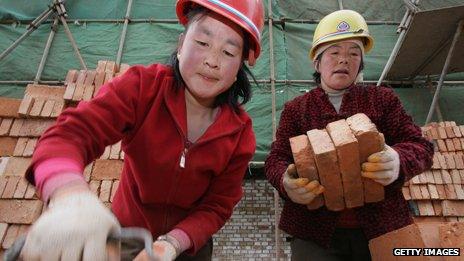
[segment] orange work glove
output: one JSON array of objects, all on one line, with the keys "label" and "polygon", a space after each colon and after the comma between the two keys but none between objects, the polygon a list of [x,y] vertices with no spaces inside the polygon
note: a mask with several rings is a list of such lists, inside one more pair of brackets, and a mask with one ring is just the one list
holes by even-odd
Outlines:
[{"label": "orange work glove", "polygon": [[320,194],[324,191],[324,187],[316,180],[310,181],[306,178],[297,178],[296,168],[294,164],[290,164],[284,174],[283,181],[283,185],[286,192],[289,197],[293,202],[306,205],[310,203],[316,196]]},{"label": "orange work glove", "polygon": [[362,176],[368,178],[372,179],[377,182],[384,186],[388,185],[392,183],[398,178],[400,169],[400,164],[399,155],[394,149],[387,145],[386,144],[383,151],[375,153],[369,156],[366,162],[362,164]]}]

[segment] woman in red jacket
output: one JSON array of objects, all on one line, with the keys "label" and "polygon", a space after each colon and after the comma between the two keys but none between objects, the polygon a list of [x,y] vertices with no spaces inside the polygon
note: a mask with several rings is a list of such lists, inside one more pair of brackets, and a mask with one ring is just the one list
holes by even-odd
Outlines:
[{"label": "woman in red jacket", "polygon": [[[280,228],[294,237],[291,243],[292,260],[370,260],[368,240],[412,223],[412,219],[401,190],[405,181],[431,167],[433,152],[432,144],[423,138],[420,130],[406,113],[400,101],[391,89],[383,87],[365,86],[356,83],[363,68],[364,53],[372,48],[373,40],[369,33],[366,23],[361,15],[351,10],[341,10],[328,15],[321,20],[315,31],[310,57],[314,63],[317,88],[286,103],[281,116],[276,138],[265,164],[265,171],[268,179],[285,200],[280,221]],[[317,182],[302,178],[293,178],[296,174],[289,142],[289,138],[303,134],[312,129],[323,129],[328,123],[349,117],[357,113],[364,113],[375,123],[380,132],[384,134],[386,144],[384,151],[371,155],[366,162],[362,164],[362,176],[373,180],[383,185],[385,190],[384,200],[359,207],[336,212],[323,207],[311,211],[305,206],[325,189]]]},{"label": "woman in red jacket", "polygon": [[[178,257],[183,260],[212,259],[212,235],[220,229],[231,215],[233,208],[242,196],[242,180],[248,164],[255,151],[255,141],[250,116],[240,107],[250,99],[250,84],[247,78],[245,60],[252,66],[260,53],[260,32],[263,26],[263,7],[261,1],[203,0],[177,0],[176,12],[180,22],[185,28],[169,65],[155,64],[147,67],[135,66],[103,87],[95,98],[64,111],[57,120],[56,124],[46,131],[38,143],[27,177],[36,186],[44,201],[49,202],[48,209],[31,228],[21,255],[27,259],[62,260],[102,260],[106,258],[105,243],[109,234],[123,227],[134,226],[147,228],[157,240],[154,244],[155,254],[162,260],[172,260]],[[83,168],[102,154],[105,147],[121,140],[125,158],[119,187],[113,201],[111,214],[90,191],[82,176]],[[123,258],[132,259],[142,250],[143,245],[123,246]]]}]

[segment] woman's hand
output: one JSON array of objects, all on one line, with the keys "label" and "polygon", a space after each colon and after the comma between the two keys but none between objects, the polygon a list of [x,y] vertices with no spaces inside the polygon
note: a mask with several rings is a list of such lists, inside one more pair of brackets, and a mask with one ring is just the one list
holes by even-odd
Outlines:
[{"label": "woman's hand", "polygon": [[368,178],[372,179],[377,182],[385,186],[386,186],[392,183],[398,178],[400,169],[400,164],[399,155],[394,149],[387,145],[386,144],[383,151],[375,153],[369,156],[366,162],[362,164],[362,176]]},{"label": "woman's hand", "polygon": [[283,183],[284,188],[287,193],[289,197],[293,202],[306,205],[310,203],[313,199],[324,191],[324,187],[316,180],[310,181],[306,178],[297,178],[296,168],[294,164],[290,164],[284,174]]}]

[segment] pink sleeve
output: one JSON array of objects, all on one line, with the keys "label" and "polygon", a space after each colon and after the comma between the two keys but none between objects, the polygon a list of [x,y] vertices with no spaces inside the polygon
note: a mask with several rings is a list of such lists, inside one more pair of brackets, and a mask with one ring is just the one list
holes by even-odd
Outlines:
[{"label": "pink sleeve", "polygon": [[191,240],[187,234],[181,229],[177,229],[177,228],[172,230],[167,234],[175,238],[179,243],[180,247],[180,251],[181,253],[190,248],[192,244]]},{"label": "pink sleeve", "polygon": [[58,188],[70,182],[76,181],[78,180],[86,183],[83,177],[83,168],[80,164],[73,160],[66,158],[51,158],[37,165],[34,169],[34,174],[36,182],[36,186],[38,194],[40,195],[43,201],[47,202],[51,194]]}]

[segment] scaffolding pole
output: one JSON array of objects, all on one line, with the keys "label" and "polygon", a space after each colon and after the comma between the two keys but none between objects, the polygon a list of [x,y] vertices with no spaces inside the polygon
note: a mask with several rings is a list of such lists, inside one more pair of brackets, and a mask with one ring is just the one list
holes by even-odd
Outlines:
[{"label": "scaffolding pole", "polygon": [[341,10],[343,10],[344,9],[343,4],[343,0],[338,0],[339,8]]},{"label": "scaffolding pole", "polygon": [[[414,11],[418,11],[417,5],[419,2],[419,0],[415,0],[411,3],[409,0],[405,0],[407,10],[404,17],[403,16],[402,22],[399,26],[398,30],[402,31],[401,32],[387,62],[377,83],[377,86],[380,86],[382,82],[390,70],[396,57],[403,42],[408,28],[412,18],[415,13]],[[416,8],[411,8],[411,4],[412,5]]]},{"label": "scaffolding pole", "polygon": [[425,125],[429,123],[431,120],[435,106],[436,106],[438,101],[440,92],[443,84],[444,78],[447,74],[450,62],[453,55],[456,44],[463,30],[464,22],[464,20],[460,20],[458,24],[449,50],[440,77],[437,88],[436,88],[434,96],[428,114],[425,124]]},{"label": "scaffolding pole", "polygon": [[125,17],[124,20],[124,25],[122,31],[120,40],[119,45],[118,51],[116,59],[116,63],[118,67],[119,68],[121,61],[123,50],[127,32],[128,23],[130,22],[130,18],[132,3],[133,2],[132,0],[128,0],[128,4]]},{"label": "scaffolding pole", "polygon": [[45,64],[46,60],[47,60],[50,48],[57,30],[58,22],[59,21],[57,17],[54,18],[54,23],[52,24],[50,33],[45,46],[43,55],[42,56],[41,61],[40,61],[36,76],[35,75],[34,83],[37,84],[40,80]]}]

